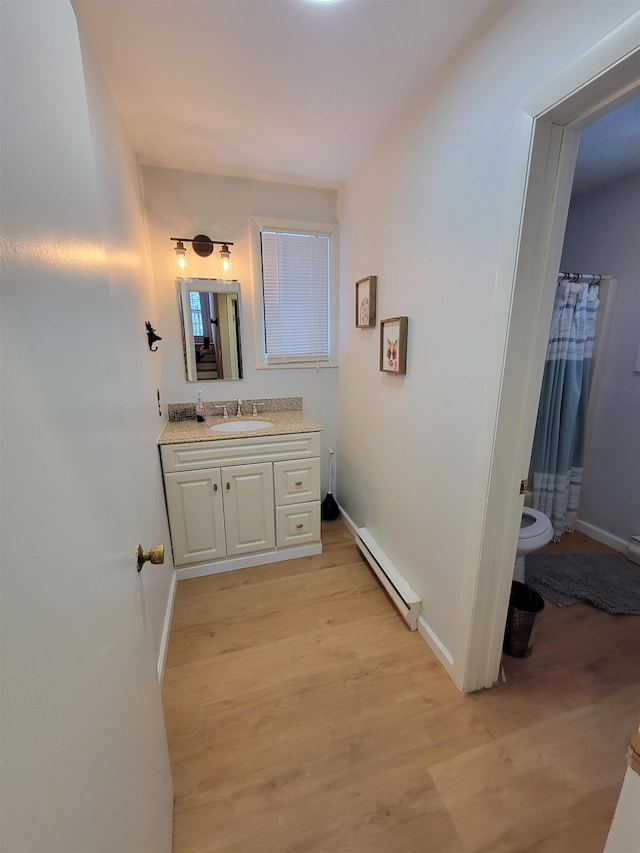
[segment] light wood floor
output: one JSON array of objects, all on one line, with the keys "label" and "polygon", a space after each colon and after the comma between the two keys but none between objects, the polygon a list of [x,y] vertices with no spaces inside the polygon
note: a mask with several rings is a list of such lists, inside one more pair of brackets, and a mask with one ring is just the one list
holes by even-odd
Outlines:
[{"label": "light wood floor", "polygon": [[583,604],[561,609],[548,604],[536,620],[534,654],[523,660],[504,657],[507,683],[471,696],[460,695],[418,634],[409,632],[364,564],[341,520],[323,525],[324,553],[316,557],[179,582],[163,692],[175,793],[174,853],[221,850],[236,853],[448,853],[479,851],[490,853],[601,853],[624,772],[627,735],[640,721],[640,617],[614,617]]},{"label": "light wood floor", "polygon": [[576,531],[572,533],[564,533],[558,542],[550,542],[540,550],[544,552],[561,552],[565,553],[570,552],[576,553],[581,552],[598,552],[617,553],[614,549],[591,538],[582,532]]}]

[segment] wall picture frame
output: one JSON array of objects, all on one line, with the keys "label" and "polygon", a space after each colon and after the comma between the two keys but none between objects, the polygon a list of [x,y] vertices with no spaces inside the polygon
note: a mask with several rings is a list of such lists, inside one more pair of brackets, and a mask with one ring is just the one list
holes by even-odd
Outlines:
[{"label": "wall picture frame", "polygon": [[355,324],[356,328],[368,328],[375,327],[376,323],[376,294],[377,276],[373,275],[357,280],[355,286]]},{"label": "wall picture frame", "polygon": [[380,371],[395,374],[406,374],[407,351],[408,317],[401,316],[387,319],[380,321]]}]

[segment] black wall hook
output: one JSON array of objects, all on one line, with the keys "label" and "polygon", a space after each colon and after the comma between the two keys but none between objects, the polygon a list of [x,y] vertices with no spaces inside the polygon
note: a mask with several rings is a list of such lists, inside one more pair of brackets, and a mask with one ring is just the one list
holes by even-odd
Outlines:
[{"label": "black wall hook", "polygon": [[160,336],[156,335],[155,330],[151,325],[149,321],[146,321],[145,325],[147,330],[149,349],[153,352],[157,351],[159,347],[153,347],[154,342],[162,340]]}]

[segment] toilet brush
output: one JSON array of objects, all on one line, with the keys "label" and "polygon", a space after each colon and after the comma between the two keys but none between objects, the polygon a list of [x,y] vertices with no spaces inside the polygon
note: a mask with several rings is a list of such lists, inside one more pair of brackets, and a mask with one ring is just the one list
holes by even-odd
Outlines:
[{"label": "toilet brush", "polygon": [[327,494],[321,504],[321,515],[324,520],[335,520],[339,515],[339,510],[338,505],[332,494],[332,472],[334,451],[329,448],[329,488]]}]

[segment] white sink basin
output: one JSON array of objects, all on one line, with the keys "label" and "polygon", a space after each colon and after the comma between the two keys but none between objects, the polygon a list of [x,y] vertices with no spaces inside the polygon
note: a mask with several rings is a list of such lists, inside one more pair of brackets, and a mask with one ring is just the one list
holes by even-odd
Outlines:
[{"label": "white sink basin", "polygon": [[218,432],[249,432],[268,428],[273,426],[273,422],[267,420],[253,419],[242,419],[240,420],[229,420],[210,427],[210,430]]}]

